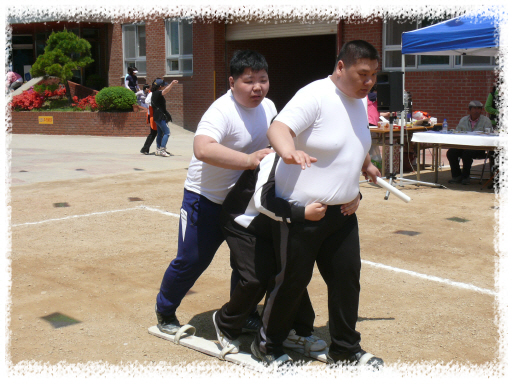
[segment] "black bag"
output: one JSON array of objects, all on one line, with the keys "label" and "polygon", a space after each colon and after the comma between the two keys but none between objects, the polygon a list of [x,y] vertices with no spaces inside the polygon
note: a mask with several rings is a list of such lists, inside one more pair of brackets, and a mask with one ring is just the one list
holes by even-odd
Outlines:
[{"label": "black bag", "polygon": [[[155,110],[157,113],[157,119],[154,120],[157,120],[159,121],[163,119],[167,122],[172,122],[172,117],[170,113],[166,110],[163,110],[163,112],[160,108],[156,107],[153,107],[154,113],[154,118],[155,118]],[[160,118],[161,117],[163,118]]]}]

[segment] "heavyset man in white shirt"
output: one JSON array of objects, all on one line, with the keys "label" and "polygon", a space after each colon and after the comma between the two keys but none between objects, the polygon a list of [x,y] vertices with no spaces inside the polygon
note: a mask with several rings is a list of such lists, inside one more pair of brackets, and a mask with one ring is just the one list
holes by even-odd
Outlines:
[{"label": "heavyset man in white shirt", "polygon": [[375,83],[379,59],[378,51],[366,41],[356,40],[345,44],[341,50],[333,73],[325,79],[313,82],[299,91],[276,118],[267,133],[270,143],[281,159],[276,168],[275,179],[276,196],[302,206],[315,202],[328,205],[325,217],[318,221],[290,222],[280,221],[274,238],[280,238],[278,261],[281,269],[267,295],[262,318],[262,326],[250,348],[254,356],[267,363],[287,359],[282,347],[295,316],[301,296],[311,279],[315,261],[328,288],[329,327],[331,339],[328,356],[329,363],[381,366],[383,361],[362,349],[360,345],[360,333],[355,330],[358,313],[361,262],[357,219],[355,213],[360,201],[359,184],[360,171],[375,182],[380,173],[371,162],[368,152],[371,144],[371,136],[368,127],[366,96]]},{"label": "heavyset man in white shirt", "polygon": [[[210,263],[219,247],[224,240],[220,222],[221,203],[244,169],[255,169],[263,157],[270,152],[266,132],[272,119],[277,113],[273,102],[265,97],[269,89],[268,66],[264,57],[259,53],[252,51],[236,51],[230,63],[230,90],[212,104],[203,116],[196,130],[193,145],[194,154],[189,166],[184,192],[179,229],[178,249],[176,257],[169,265],[163,277],[160,289],[156,299],[156,312],[159,331],[173,335],[181,328],[176,315],[176,310],[187,293]],[[237,276],[232,277],[232,285],[237,284]]]}]

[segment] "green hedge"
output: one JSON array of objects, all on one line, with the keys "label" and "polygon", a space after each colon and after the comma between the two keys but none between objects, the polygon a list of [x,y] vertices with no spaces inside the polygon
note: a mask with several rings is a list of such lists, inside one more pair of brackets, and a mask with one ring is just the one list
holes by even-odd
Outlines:
[{"label": "green hedge", "polygon": [[124,87],[120,86],[116,86],[114,87],[107,87],[102,89],[95,97],[96,102],[100,110],[104,111],[111,110],[132,110],[134,104],[137,104],[137,99],[134,92]]}]

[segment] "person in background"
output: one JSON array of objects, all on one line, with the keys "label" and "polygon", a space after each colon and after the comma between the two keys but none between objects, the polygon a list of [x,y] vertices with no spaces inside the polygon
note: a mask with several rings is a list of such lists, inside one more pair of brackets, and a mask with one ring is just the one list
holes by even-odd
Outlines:
[{"label": "person in background", "polygon": [[23,84],[23,80],[22,76],[14,72],[11,71],[7,73],[6,85],[7,91],[12,92],[17,89]]},{"label": "person in background", "polygon": [[[368,122],[370,127],[377,127],[381,116],[387,119],[390,117],[390,112],[379,112],[377,106],[377,91],[376,86],[373,86],[368,95],[367,98]],[[377,137],[378,133],[372,133],[372,144],[369,152],[371,157],[372,162],[382,171],[382,158],[379,145],[373,144],[373,140]]]},{"label": "person in background", "polygon": [[377,126],[381,116],[387,119],[390,117],[390,112],[379,112],[377,106],[377,90],[375,85],[371,90],[367,97],[368,113],[368,120],[370,126]]},{"label": "person in background", "polygon": [[125,87],[131,90],[135,93],[139,91],[138,80],[137,76],[138,71],[136,67],[128,67],[128,74],[125,78]]},{"label": "person in background", "polygon": [[[499,90],[497,85],[495,85],[489,95],[486,101],[484,109],[489,115],[494,130],[499,130],[499,112],[498,108],[499,104]],[[498,165],[496,162],[496,157],[499,153],[495,151],[489,151],[489,159],[492,173],[496,174],[495,179],[493,183],[489,184],[488,188],[491,189],[495,187],[497,191],[499,187],[498,178]]]},{"label": "person in background", "polygon": [[148,94],[149,96],[150,90],[150,85],[146,84],[143,86],[143,90],[139,91],[136,93],[137,99],[137,103],[141,106],[147,109],[148,108],[148,104],[146,101]]},{"label": "person in background", "polygon": [[498,109],[499,99],[499,92],[497,86],[495,85],[492,90],[489,94],[485,104],[484,110],[488,113],[489,113],[489,119],[490,119],[493,126],[494,127],[496,127],[498,123],[498,117],[499,113]]},{"label": "person in background", "polygon": [[[147,112],[147,122],[150,126],[150,131],[142,148],[140,152],[145,155],[149,155],[149,151],[152,144],[157,136],[157,127],[156,123],[153,118],[153,109],[151,106],[151,102],[152,94],[149,88],[149,85],[144,85],[144,89],[147,86],[149,90],[147,95],[145,98],[145,102],[147,106],[148,111]],[[155,154],[156,156],[156,151]]]},{"label": "person in background", "polygon": [[152,84],[151,92],[152,92],[151,104],[153,111],[153,117],[157,127],[157,136],[156,140],[157,144],[157,148],[155,154],[157,156],[168,157],[171,155],[166,150],[167,142],[170,136],[170,130],[167,123],[172,121],[171,115],[166,109],[166,102],[164,97],[173,87],[179,81],[175,80],[169,84],[159,77]]},{"label": "person in background", "polygon": [[[486,154],[484,150],[473,150],[454,148],[450,148],[447,152],[446,156],[450,164],[452,179],[449,180],[449,183],[462,183],[464,186],[470,184],[470,173],[473,159],[484,159]],[[483,104],[479,101],[471,101],[469,104],[469,115],[462,117],[457,126],[455,131],[474,132],[479,131],[483,132],[487,128],[492,129],[492,124],[490,119],[482,114]],[[463,165],[463,169],[460,168],[459,159],[462,159]]]}]

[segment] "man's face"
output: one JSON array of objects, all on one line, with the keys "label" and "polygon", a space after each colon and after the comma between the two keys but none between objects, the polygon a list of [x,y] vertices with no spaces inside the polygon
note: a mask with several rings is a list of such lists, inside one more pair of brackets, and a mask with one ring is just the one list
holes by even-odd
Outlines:
[{"label": "man's face", "polygon": [[244,107],[253,108],[257,107],[268,93],[269,87],[269,81],[267,72],[264,70],[254,71],[249,68],[245,68],[244,72],[235,81],[232,76],[229,79],[230,87],[236,101]]},{"label": "man's face", "polygon": [[477,120],[480,116],[482,112],[482,107],[471,107],[470,110],[470,114],[471,120]]},{"label": "man's face", "polygon": [[338,62],[332,78],[338,88],[339,89],[348,96],[359,99],[365,98],[373,86],[376,82],[378,64],[378,60],[362,59],[358,59],[356,63],[347,68],[341,59]]}]

